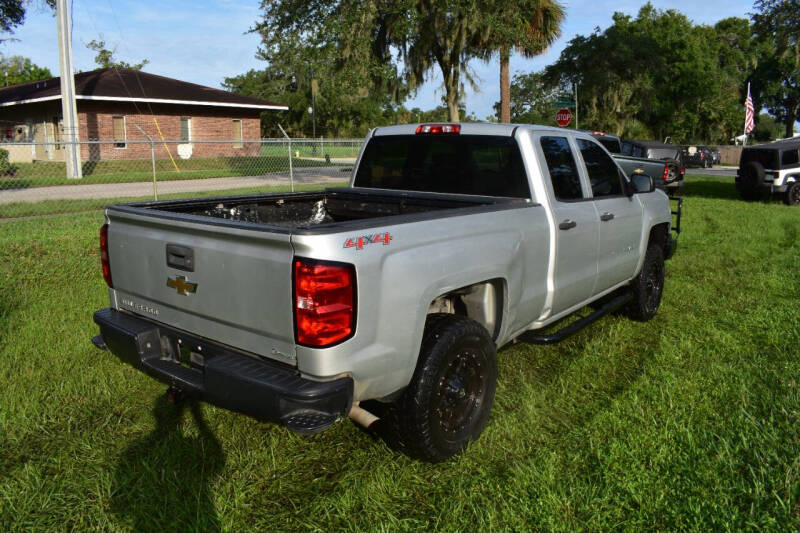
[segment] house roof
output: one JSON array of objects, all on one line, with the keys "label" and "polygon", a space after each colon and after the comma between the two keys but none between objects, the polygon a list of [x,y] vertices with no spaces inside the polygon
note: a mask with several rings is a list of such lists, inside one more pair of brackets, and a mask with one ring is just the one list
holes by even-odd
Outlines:
[{"label": "house roof", "polygon": [[[288,106],[267,102],[260,99],[131,69],[121,68],[108,68],[75,74],[76,100],[89,100],[191,105],[244,108],[268,110],[288,110]],[[0,88],[0,107],[56,100],[61,98],[60,77],[53,78]]]}]

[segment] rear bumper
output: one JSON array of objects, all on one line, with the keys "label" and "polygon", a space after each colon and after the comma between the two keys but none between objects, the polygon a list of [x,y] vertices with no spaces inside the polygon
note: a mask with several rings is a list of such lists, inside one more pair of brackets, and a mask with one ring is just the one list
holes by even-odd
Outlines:
[{"label": "rear bumper", "polygon": [[673,191],[681,189],[684,187],[684,180],[682,177],[681,179],[677,179],[671,182],[668,182],[664,183],[664,187],[668,190]]},{"label": "rear bumper", "polygon": [[267,361],[189,334],[124,312],[108,308],[95,312],[94,320],[99,326],[101,339],[93,340],[98,347],[103,343],[114,354],[124,362],[169,385],[179,388],[212,404],[249,415],[260,420],[279,423],[298,433],[314,433],[325,429],[349,413],[353,397],[353,379],[348,377],[322,382],[310,380],[300,376],[297,370],[281,363]]}]

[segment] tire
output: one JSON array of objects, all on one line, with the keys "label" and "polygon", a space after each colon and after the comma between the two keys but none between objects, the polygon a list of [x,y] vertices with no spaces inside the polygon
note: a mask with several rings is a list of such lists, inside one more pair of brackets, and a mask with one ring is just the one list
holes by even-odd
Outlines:
[{"label": "tire", "polygon": [[671,183],[675,181],[679,175],[679,171],[678,171],[677,167],[674,166],[669,164],[666,183]]},{"label": "tire", "polygon": [[800,206],[800,181],[796,181],[793,183],[789,184],[786,191],[785,191],[783,200],[786,205],[795,206]]},{"label": "tire", "polygon": [[740,169],[738,186],[741,198],[748,201],[759,200],[762,196],[761,185],[764,181],[765,172],[763,166],[758,162],[754,161],[750,161]]},{"label": "tire", "polygon": [[651,243],[646,252],[645,259],[640,272],[631,284],[633,297],[627,309],[627,313],[630,318],[640,321],[648,321],[656,314],[662,297],[665,277],[664,254],[662,247]]},{"label": "tire", "polygon": [[411,381],[401,397],[388,406],[387,412],[397,446],[409,456],[431,462],[441,462],[463,451],[470,441],[476,440],[486,425],[495,394],[497,373],[495,345],[485,328],[476,322],[463,316],[446,314],[431,314],[427,319],[417,366]]}]

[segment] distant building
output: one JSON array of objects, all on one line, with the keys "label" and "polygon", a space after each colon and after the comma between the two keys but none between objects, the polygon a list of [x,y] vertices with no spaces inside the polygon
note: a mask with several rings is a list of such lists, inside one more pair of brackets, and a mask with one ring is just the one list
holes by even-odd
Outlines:
[{"label": "distant building", "polygon": [[[173,156],[180,150],[182,157],[208,157],[218,155],[252,155],[258,153],[258,145],[240,142],[260,139],[260,116],[262,112],[288,110],[287,106],[264,101],[260,99],[130,69],[110,68],[76,74],[75,79],[79,132],[79,140],[112,141],[104,144],[82,146],[82,161],[150,158],[150,145],[133,141],[146,141],[136,125],[155,140],[181,141],[169,146]],[[0,136],[4,142],[33,142],[52,143],[27,147],[10,147],[12,159],[64,161],[64,149],[56,143],[61,142],[63,133],[60,78],[55,78],[0,88]],[[167,157],[166,148],[160,143],[156,157]],[[215,140],[233,141],[226,143],[200,143]]]}]

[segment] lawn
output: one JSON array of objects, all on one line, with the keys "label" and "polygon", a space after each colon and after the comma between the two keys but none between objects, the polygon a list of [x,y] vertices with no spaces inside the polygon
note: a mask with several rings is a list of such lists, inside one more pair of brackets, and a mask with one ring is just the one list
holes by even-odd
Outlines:
[{"label": "lawn", "polygon": [[167,405],[164,386],[92,347],[89,340],[97,331],[91,312],[108,304],[100,272],[97,233],[103,219],[100,211],[0,223],[0,530],[336,530],[605,530],[748,529],[793,530],[800,528],[800,332],[800,211],[777,203],[744,203],[735,198],[732,179],[692,177],[687,178],[684,230],[676,256],[668,264],[664,301],[657,317],[645,325],[612,315],[555,347],[515,344],[500,350],[497,399],[485,434],[461,456],[439,466],[412,461],[347,421],[318,436],[306,437],[204,404]]},{"label": "lawn", "polygon": [[[65,163],[37,161],[32,163],[15,163],[16,171],[13,176],[0,176],[0,193],[5,189],[12,189],[66,185],[80,185],[104,183],[122,183],[152,181],[152,161],[148,159],[126,159],[82,163],[83,178],[79,180],[66,178]],[[258,176],[276,173],[289,173],[288,153],[284,149],[282,154],[275,154],[247,157],[242,156],[230,157],[194,158],[188,160],[176,159],[175,164],[169,159],[156,159],[156,175],[158,181],[228,177]],[[342,163],[327,163],[323,160],[299,157],[293,159],[293,166],[297,168],[342,165]],[[268,147],[263,147],[264,152],[275,151]],[[310,146],[306,151],[311,152]]]}]

